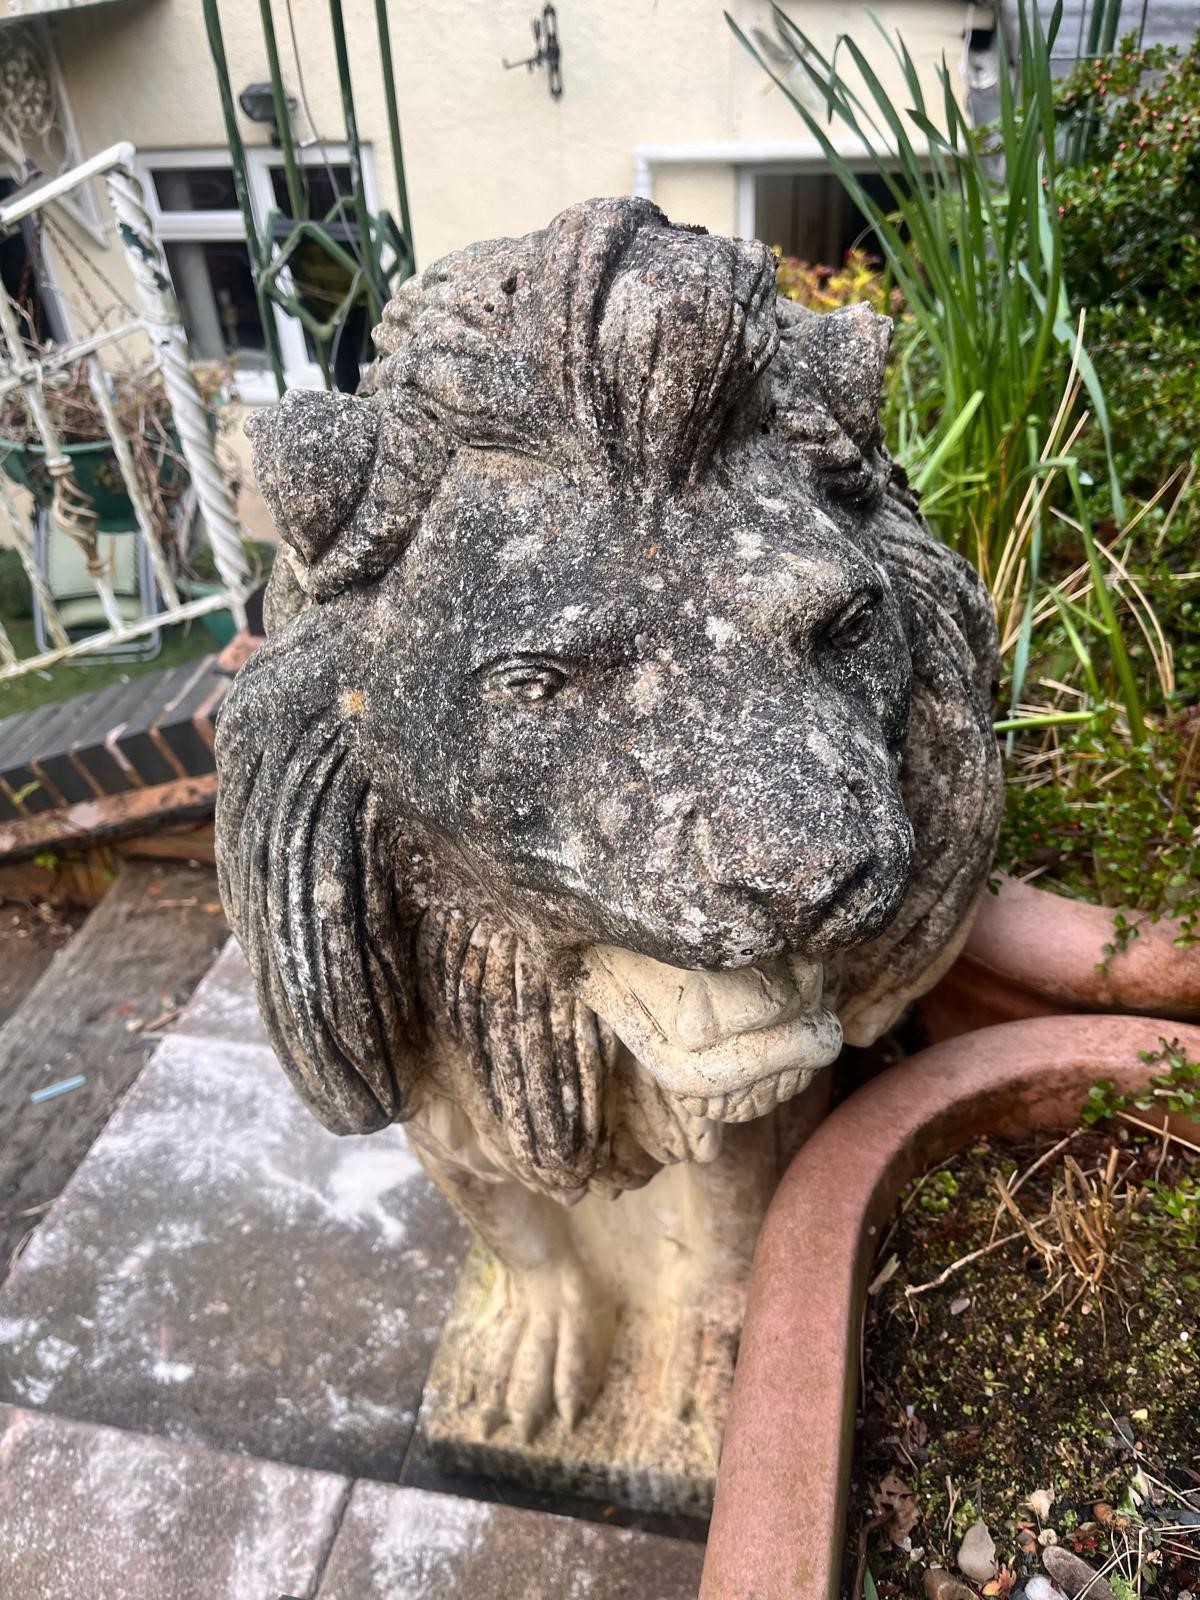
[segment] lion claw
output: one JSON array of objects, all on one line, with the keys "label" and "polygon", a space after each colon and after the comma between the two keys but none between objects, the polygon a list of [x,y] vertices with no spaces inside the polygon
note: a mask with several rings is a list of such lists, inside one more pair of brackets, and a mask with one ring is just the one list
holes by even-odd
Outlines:
[{"label": "lion claw", "polygon": [[522,1444],[529,1444],[556,1415],[572,1432],[596,1396],[608,1362],[615,1320],[577,1270],[532,1278],[506,1274],[500,1307],[479,1325],[466,1356],[469,1377],[461,1387],[464,1403],[477,1403],[483,1437],[491,1438],[507,1421]]}]

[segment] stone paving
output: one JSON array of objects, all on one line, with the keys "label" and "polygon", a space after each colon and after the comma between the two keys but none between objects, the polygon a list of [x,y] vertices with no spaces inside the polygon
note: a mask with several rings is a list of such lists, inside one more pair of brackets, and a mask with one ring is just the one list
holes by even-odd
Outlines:
[{"label": "stone paving", "polygon": [[514,1600],[682,1599],[696,1592],[701,1554],[696,1544],[396,1485],[405,1475],[423,1383],[466,1246],[466,1233],[416,1164],[399,1127],[360,1141],[328,1135],[301,1105],[265,1045],[241,954],[231,942],[31,1240],[0,1292],[0,1598],[21,1600],[275,1600],[282,1595],[329,1600],[407,1600],[407,1596],[503,1595]]}]

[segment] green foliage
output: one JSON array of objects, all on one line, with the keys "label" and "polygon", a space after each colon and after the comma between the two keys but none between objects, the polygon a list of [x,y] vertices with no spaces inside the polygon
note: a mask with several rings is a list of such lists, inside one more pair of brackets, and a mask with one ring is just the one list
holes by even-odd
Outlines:
[{"label": "green foliage", "polygon": [[[832,57],[826,57],[777,5],[776,29],[820,95],[828,117],[818,118],[780,75],[772,74],[824,152],[831,168],[864,215],[911,317],[897,385],[910,424],[900,429],[899,457],[913,476],[936,454],[940,469],[924,495],[923,508],[939,535],[971,557],[986,575],[997,570],[1031,478],[1043,468],[1052,423],[1076,346],[1075,320],[1066,297],[1054,189],[1054,87],[1037,8],[1021,18],[1021,100],[1001,73],[1001,119],[993,139],[982,141],[959,106],[949,65],[938,67],[939,104],[927,104],[920,75],[902,39],[892,37],[877,23],[883,46],[895,57],[905,84],[903,108],[892,102],[863,47],[850,35],[840,36]],[[848,135],[861,144],[890,198],[890,208],[874,200],[835,141]],[[1104,401],[1086,354],[1079,352],[1078,367],[1099,419],[1105,420]],[[773,69],[729,17],[734,32],[769,73]],[[866,95],[836,63],[843,52]],[[996,182],[994,157],[1003,154],[1004,186]]]},{"label": "green foliage", "polygon": [[[1065,279],[1089,308],[1090,332],[1097,372],[1108,398],[1119,474],[1129,494],[1146,501],[1176,473],[1180,481],[1200,463],[1200,328],[1194,310],[1200,298],[1200,39],[1185,53],[1162,47],[1138,51],[1131,36],[1107,62],[1084,62],[1059,90],[1055,112],[1074,162],[1060,174],[1057,186]],[[1189,704],[1200,700],[1200,616],[1194,572],[1200,539],[1200,493],[1194,485],[1168,523],[1163,514],[1150,519],[1136,559],[1175,653],[1181,700]]]},{"label": "green foliage", "polygon": [[1140,1059],[1149,1065],[1160,1064],[1166,1069],[1151,1076],[1145,1089],[1124,1093],[1117,1091],[1111,1080],[1100,1080],[1091,1089],[1081,1119],[1086,1126],[1109,1120],[1132,1108],[1195,1117],[1200,1113],[1200,1062],[1190,1061],[1178,1043],[1162,1040],[1158,1052],[1140,1052]]},{"label": "green foliage", "polygon": [[879,261],[862,250],[850,249],[840,267],[810,263],[778,253],[776,288],[778,294],[815,311],[823,312],[865,302],[880,314],[898,314],[902,304],[900,295],[889,283]]},{"label": "green foliage", "polygon": [[1082,62],[1056,95],[1056,119],[1066,131],[1070,160],[1058,180],[1057,195],[1062,223],[1064,273],[1069,283],[1079,286],[1090,305],[1187,296],[1200,280],[1200,77],[1200,44],[1182,57],[1176,49],[1160,47],[1138,51],[1132,36],[1108,59]]},{"label": "green foliage", "polygon": [[1148,1185],[1155,1202],[1167,1216],[1177,1223],[1184,1232],[1191,1234],[1200,1229],[1200,1178],[1185,1174],[1173,1185],[1151,1181]]},{"label": "green foliage", "polygon": [[958,1181],[949,1170],[943,1169],[932,1173],[919,1192],[919,1204],[924,1211],[931,1215],[940,1215],[949,1211],[959,1189]]},{"label": "green foliage", "polygon": [[1195,740],[1178,730],[1156,728],[1142,744],[1132,744],[1117,727],[1111,711],[1089,725],[1060,734],[1060,769],[1038,788],[1010,782],[998,863],[1011,873],[1041,869],[1058,889],[1076,898],[1117,908],[1110,956],[1136,936],[1138,917],[1130,917],[1118,908],[1136,908],[1141,915],[1178,917],[1183,926],[1180,943],[1200,940],[1200,840],[1195,829],[1200,776]]}]

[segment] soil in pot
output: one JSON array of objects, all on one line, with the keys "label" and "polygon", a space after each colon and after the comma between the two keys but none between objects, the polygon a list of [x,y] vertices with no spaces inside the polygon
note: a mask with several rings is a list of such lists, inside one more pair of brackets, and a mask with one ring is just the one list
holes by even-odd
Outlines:
[{"label": "soil in pot", "polygon": [[[982,1141],[910,1185],[877,1254],[867,1319],[842,1591],[847,1600],[927,1596],[964,1600],[951,1577],[972,1593],[1007,1600],[1050,1600],[1047,1548],[1080,1557],[1103,1576],[1088,1592],[1097,1600],[1177,1600],[1200,1593],[1200,1150],[1147,1134],[1126,1119],[1146,1115],[1135,1106],[1108,1104],[1100,1090],[1094,1110],[1122,1115],[1082,1126],[1068,1136]],[[968,1576],[957,1564],[963,1540],[973,1525],[986,1559]],[[1177,1090],[1193,1097],[1200,1088],[1200,1067],[1167,1063]],[[1070,1600],[1078,1591],[1057,1573]]]}]

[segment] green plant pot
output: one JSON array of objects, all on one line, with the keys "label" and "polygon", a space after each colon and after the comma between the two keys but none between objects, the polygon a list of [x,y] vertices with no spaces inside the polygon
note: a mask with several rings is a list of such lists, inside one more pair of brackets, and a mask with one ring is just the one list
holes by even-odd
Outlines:
[{"label": "green plant pot", "polygon": [[[98,532],[123,532],[136,527],[136,516],[111,445],[106,439],[64,445],[64,452],[71,461],[75,480],[80,490],[91,502],[98,516]],[[0,469],[14,482],[31,493],[40,505],[49,507],[54,487],[46,465],[45,447],[0,438]],[[165,456],[159,464],[159,486],[167,492],[177,489],[186,478],[186,469],[175,456]],[[173,448],[178,449],[178,440],[173,438]]]},{"label": "green plant pot", "polygon": [[[202,614],[199,619],[219,650],[230,644],[235,635],[236,628],[232,612],[228,610],[218,610]],[[200,599],[223,592],[223,586],[217,583],[194,579],[189,584],[191,599]]]}]

